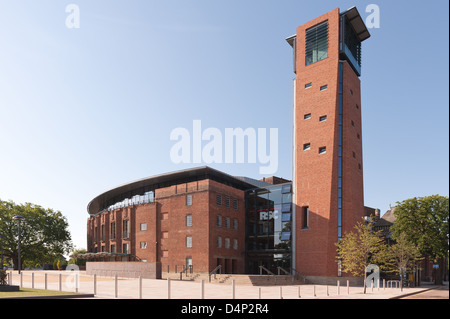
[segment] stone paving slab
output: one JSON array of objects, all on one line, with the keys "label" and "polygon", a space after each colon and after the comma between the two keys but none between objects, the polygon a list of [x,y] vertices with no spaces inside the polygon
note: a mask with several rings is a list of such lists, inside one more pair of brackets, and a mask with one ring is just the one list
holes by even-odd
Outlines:
[{"label": "stone paving slab", "polygon": [[[315,285],[263,286],[235,285],[233,291],[233,285],[226,285],[203,282],[203,289],[201,282],[194,282],[174,280],[170,280],[170,299],[218,299],[274,299],[388,299],[397,298],[403,295],[418,293],[430,289],[436,286],[425,286],[413,288],[404,288],[402,292],[401,288],[368,288],[365,295],[362,287],[358,287]],[[60,284],[63,291],[77,291],[81,293],[94,293],[94,285],[93,276],[86,275],[82,272],[52,272],[36,271],[34,275],[34,289],[45,289],[44,274],[47,273],[47,289],[54,290],[59,290]],[[140,298],[139,287],[139,279],[118,278],[117,285],[113,277],[103,277],[97,276],[95,297],[108,299],[113,298],[128,299],[136,299]],[[169,280],[142,279],[142,299],[169,299]],[[22,285],[31,289],[31,271],[22,271]],[[14,271],[13,276],[13,284],[20,284],[20,276]],[[76,273],[78,277],[78,288],[75,284]],[[58,280],[61,274],[61,284]]]}]

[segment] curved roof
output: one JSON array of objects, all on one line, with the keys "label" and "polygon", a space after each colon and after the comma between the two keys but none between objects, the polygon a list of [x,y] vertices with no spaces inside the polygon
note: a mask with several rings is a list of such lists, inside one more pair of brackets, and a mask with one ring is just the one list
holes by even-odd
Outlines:
[{"label": "curved roof", "polygon": [[90,215],[95,215],[110,205],[112,201],[118,201],[137,194],[138,190],[151,189],[156,189],[182,183],[206,179],[211,179],[236,188],[243,190],[256,187],[254,185],[242,180],[207,166],[188,169],[148,177],[124,184],[109,190],[97,196],[88,203],[87,210]]}]

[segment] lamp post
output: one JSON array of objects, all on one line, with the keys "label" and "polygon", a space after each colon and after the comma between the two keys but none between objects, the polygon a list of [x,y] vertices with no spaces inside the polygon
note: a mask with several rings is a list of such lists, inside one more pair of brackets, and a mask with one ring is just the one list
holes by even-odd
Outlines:
[{"label": "lamp post", "polygon": [[21,225],[21,220],[22,222],[25,218],[21,216],[15,216],[12,218],[16,221],[18,221],[18,269],[19,275],[21,272]]}]

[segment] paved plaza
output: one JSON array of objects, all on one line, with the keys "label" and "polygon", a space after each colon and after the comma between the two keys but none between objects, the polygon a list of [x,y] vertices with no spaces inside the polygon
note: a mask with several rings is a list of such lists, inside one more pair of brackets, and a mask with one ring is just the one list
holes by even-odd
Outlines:
[{"label": "paved plaza", "polygon": [[[414,288],[403,288],[403,292],[399,287],[369,287],[364,295],[362,287],[347,287],[345,283],[338,285],[294,285],[272,286],[259,286],[224,284],[220,284],[205,282],[197,282],[173,280],[137,279],[123,278],[105,277],[96,276],[94,284],[94,277],[83,272],[51,271],[22,271],[22,278],[15,270],[12,274],[12,284],[28,288],[69,291],[90,294],[94,294],[95,298],[106,299],[207,299],[390,299],[412,294],[416,294],[437,287],[430,285],[424,285]],[[445,289],[449,290],[447,281]]]}]

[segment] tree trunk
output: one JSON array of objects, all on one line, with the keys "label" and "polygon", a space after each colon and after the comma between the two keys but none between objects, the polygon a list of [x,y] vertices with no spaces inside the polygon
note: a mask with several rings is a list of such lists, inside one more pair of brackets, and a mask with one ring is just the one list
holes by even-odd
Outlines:
[{"label": "tree trunk", "polygon": [[403,290],[403,274],[404,276],[403,270],[404,269],[400,268],[400,287],[402,292]]}]

